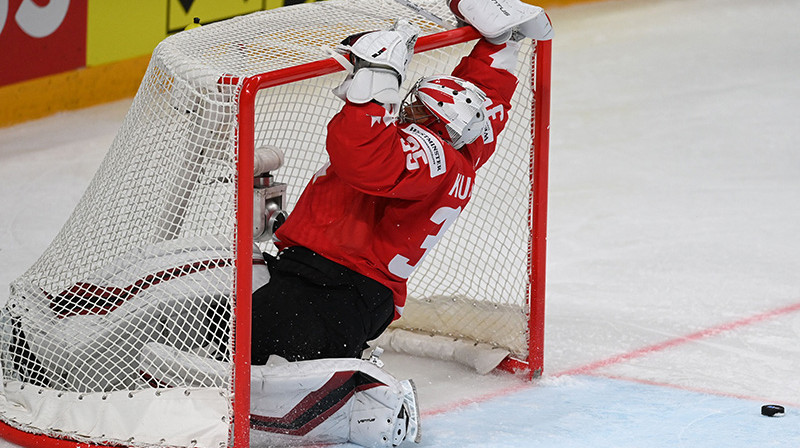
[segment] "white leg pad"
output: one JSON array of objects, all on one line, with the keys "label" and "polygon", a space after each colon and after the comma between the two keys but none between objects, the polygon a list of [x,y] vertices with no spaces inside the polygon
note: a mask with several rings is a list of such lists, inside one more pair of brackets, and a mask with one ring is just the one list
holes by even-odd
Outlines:
[{"label": "white leg pad", "polygon": [[[351,442],[365,447],[393,447],[409,436],[417,438],[418,418],[406,426],[407,414],[418,415],[415,401],[413,411],[401,411],[407,403],[408,382],[402,382],[370,362],[357,359],[326,359],[295,362],[274,361],[274,356],[266,366],[253,366],[251,372],[251,439],[257,444],[273,444],[278,443],[307,444]],[[413,426],[413,431],[406,427]]]},{"label": "white leg pad", "polygon": [[[251,446],[295,446],[350,442],[367,447],[390,447],[399,445],[403,440],[420,441],[419,414],[414,387],[410,381],[400,381],[371,362],[357,359],[327,359],[292,362],[272,356],[267,365],[251,366]],[[218,387],[226,382],[230,371],[229,364],[167,347],[162,344],[150,343],[143,352],[139,371],[149,382],[169,387]]]}]

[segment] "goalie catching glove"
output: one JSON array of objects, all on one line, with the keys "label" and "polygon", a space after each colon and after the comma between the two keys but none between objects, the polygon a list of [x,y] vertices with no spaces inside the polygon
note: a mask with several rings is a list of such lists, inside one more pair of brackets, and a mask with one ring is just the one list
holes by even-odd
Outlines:
[{"label": "goalie catching glove", "polygon": [[531,38],[537,40],[550,40],[553,36],[553,31],[549,19],[542,8],[524,3],[520,0],[448,0],[448,6],[458,20],[473,26],[489,41],[494,44],[502,44],[509,40],[520,40],[524,38]]},{"label": "goalie catching glove", "polygon": [[343,83],[333,90],[335,95],[357,104],[362,104],[374,100],[383,104],[400,104],[401,98],[399,88],[405,78],[405,74],[413,54],[419,28],[404,20],[398,20],[390,31],[375,31],[353,35],[345,39],[336,49],[339,54],[350,55],[350,63],[337,58],[345,67],[352,70]]}]

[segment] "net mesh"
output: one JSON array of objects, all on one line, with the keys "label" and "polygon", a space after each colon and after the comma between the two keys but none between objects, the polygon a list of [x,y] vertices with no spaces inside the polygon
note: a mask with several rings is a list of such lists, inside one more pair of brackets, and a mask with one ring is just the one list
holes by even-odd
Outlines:
[{"label": "net mesh", "polygon": [[[228,442],[233,393],[230,367],[236,302],[236,257],[249,261],[251,254],[236,254],[237,200],[253,193],[237,191],[237,174],[239,94],[245,77],[325,59],[329,50],[349,34],[389,27],[396,18],[404,18],[421,27],[423,36],[445,30],[390,0],[330,0],[252,14],[180,33],[163,41],[154,52],[147,73],[113,144],[73,214],[38,261],[12,284],[9,302],[0,315],[0,349],[7,407],[0,419],[27,431],[84,441],[147,446],[225,446]],[[480,170],[472,200],[460,218],[409,281],[409,304],[395,327],[467,339],[505,348],[523,360],[527,357],[529,210],[533,44],[526,44],[519,65],[519,83],[510,118],[493,158]],[[287,163],[274,176],[288,185],[289,213],[308,180],[327,160],[324,145],[326,123],[342,105],[329,91],[343,79],[340,72],[258,91],[255,107],[255,147],[268,143],[284,149]],[[78,418],[42,417],[33,393],[65,402],[63,413],[139,412],[147,406],[142,391],[199,389],[215,390],[217,415],[158,429],[83,422]],[[420,76],[449,73],[473,43],[463,43],[414,55],[404,90]],[[191,412],[196,395],[186,393],[173,398],[171,412]],[[455,23],[443,1],[426,0],[417,3],[440,17]],[[199,438],[193,427],[207,428],[212,420],[223,429]],[[250,218],[240,225],[252,226]]]}]

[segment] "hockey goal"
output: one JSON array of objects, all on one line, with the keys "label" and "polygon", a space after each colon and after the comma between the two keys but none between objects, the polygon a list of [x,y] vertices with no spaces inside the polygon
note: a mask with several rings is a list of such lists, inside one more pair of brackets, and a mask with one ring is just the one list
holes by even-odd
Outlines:
[{"label": "hockey goal", "polygon": [[[323,147],[327,121],[342,105],[329,91],[342,80],[341,66],[325,53],[349,34],[389,27],[395,18],[405,18],[423,29],[406,83],[425,75],[449,73],[479,36],[472,28],[445,29],[389,0],[331,0],[260,12],[182,32],[163,41],[154,52],[147,73],[117,136],[96,175],[71,217],[39,260],[11,286],[10,299],[0,315],[0,357],[4,379],[0,393],[0,435],[24,446],[101,446],[246,447],[249,443],[249,348],[254,208],[253,154],[256,147],[267,143],[284,149],[287,163],[273,175],[287,185],[289,213],[308,179],[328,160]],[[509,122],[493,158],[481,169],[471,202],[458,221],[409,281],[409,299],[404,317],[393,325],[381,343],[391,348],[460,359],[483,371],[498,368],[538,377],[542,368],[550,51],[550,42],[527,42],[519,64],[519,82]],[[173,374],[187,378],[183,387],[161,385],[148,374],[165,348],[228,363],[228,371],[202,372],[203,366]],[[443,19],[456,22],[442,1],[428,0],[417,3]]]}]

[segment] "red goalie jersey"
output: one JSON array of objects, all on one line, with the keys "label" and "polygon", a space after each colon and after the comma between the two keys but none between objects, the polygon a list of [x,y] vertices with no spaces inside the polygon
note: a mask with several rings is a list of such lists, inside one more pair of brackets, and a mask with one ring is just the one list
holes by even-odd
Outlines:
[{"label": "red goalie jersey", "polygon": [[509,71],[516,67],[518,46],[514,43],[495,45],[481,39],[453,71],[452,75],[471,82],[481,88],[487,95],[485,106],[492,130],[458,150],[440,136],[448,134],[437,124],[429,126],[397,122],[397,112],[375,102],[358,105],[348,102],[329,122],[326,148],[330,161],[314,175],[286,222],[277,232],[276,243],[280,249],[292,246],[302,246],[385,285],[394,292],[395,319],[400,317],[406,300],[406,281],[457,218],[469,201],[476,181],[476,171],[494,153],[497,136],[505,126],[517,78]]}]

